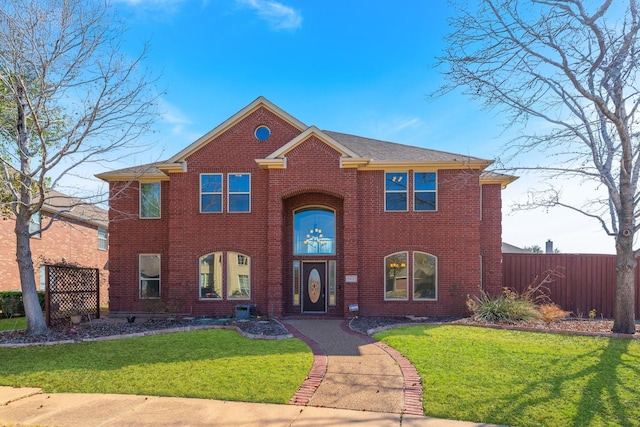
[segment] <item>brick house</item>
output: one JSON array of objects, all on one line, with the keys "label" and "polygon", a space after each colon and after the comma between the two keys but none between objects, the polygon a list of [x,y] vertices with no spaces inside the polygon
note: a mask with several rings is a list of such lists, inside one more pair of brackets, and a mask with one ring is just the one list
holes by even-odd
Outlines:
[{"label": "brick house", "polygon": [[[80,200],[52,190],[47,193],[46,200],[40,212],[32,217],[31,232],[41,231],[31,238],[31,248],[37,284],[40,290],[44,290],[43,263],[48,262],[66,262],[88,267],[100,269],[100,292],[101,304],[108,303],[108,213],[105,209],[85,204]],[[0,291],[20,290],[20,283],[18,267],[16,261],[16,239],[14,231],[15,223],[10,217],[3,217],[0,221]],[[49,225],[50,219],[55,216],[56,220]]]},{"label": "brick house", "polygon": [[110,183],[111,198],[110,213],[110,311],[117,316],[144,312],[155,303],[183,314],[225,316],[232,315],[238,304],[254,306],[259,315],[280,316],[305,314],[347,316],[356,304],[361,315],[458,315],[466,313],[465,296],[478,294],[481,288],[501,289],[501,189],[516,178],[484,171],[493,161],[327,131],[306,125],[261,97],[166,161],[108,172],[97,176]]}]

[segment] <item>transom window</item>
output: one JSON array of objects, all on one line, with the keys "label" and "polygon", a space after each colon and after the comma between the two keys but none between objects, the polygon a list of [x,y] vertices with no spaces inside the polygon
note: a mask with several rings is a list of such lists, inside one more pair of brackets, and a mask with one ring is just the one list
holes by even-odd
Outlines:
[{"label": "transom window", "polygon": [[294,213],[294,255],[317,254],[335,254],[335,212],[326,208],[313,207],[301,209]]},{"label": "transom window", "polygon": [[153,182],[151,183],[140,183],[140,217],[142,218],[151,219],[160,218],[160,191],[161,191],[159,182]]},{"label": "transom window", "polygon": [[407,197],[408,181],[406,172],[387,172],[385,175],[385,211],[407,211]]}]

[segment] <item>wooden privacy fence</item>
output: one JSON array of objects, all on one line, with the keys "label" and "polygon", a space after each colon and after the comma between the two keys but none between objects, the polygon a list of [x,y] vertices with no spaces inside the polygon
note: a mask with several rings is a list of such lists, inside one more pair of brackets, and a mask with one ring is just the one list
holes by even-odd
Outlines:
[{"label": "wooden privacy fence", "polygon": [[[551,300],[565,310],[570,311],[576,316],[582,316],[586,318],[591,310],[596,310],[598,317],[612,318],[614,313],[616,272],[616,257],[612,255],[566,254],[537,254],[503,253],[503,286],[522,292],[536,280],[536,284],[544,277],[546,271],[555,270],[561,273],[564,277],[556,277],[552,283],[548,284]],[[640,320],[640,265],[638,265],[635,273],[635,318]]]}]

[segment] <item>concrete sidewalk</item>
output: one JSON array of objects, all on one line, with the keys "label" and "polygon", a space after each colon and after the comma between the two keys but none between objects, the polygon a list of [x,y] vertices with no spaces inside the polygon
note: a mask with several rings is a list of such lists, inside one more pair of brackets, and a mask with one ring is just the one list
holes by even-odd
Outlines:
[{"label": "concrete sidewalk", "polygon": [[356,424],[376,426],[431,427],[472,427],[478,424],[429,418],[420,416],[289,405],[261,404],[198,399],[102,394],[42,394],[39,389],[0,387],[0,426],[18,426],[101,427],[188,426],[197,427],[233,426],[237,427],[260,426],[289,426],[293,427],[312,426],[335,426]]}]

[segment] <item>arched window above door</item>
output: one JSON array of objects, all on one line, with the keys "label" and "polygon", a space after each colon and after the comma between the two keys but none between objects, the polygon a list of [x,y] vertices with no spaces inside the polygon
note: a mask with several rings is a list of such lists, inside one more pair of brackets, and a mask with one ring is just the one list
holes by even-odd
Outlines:
[{"label": "arched window above door", "polygon": [[326,208],[316,207],[310,207],[295,211],[294,216],[294,255],[336,254],[335,253],[335,211]]}]

